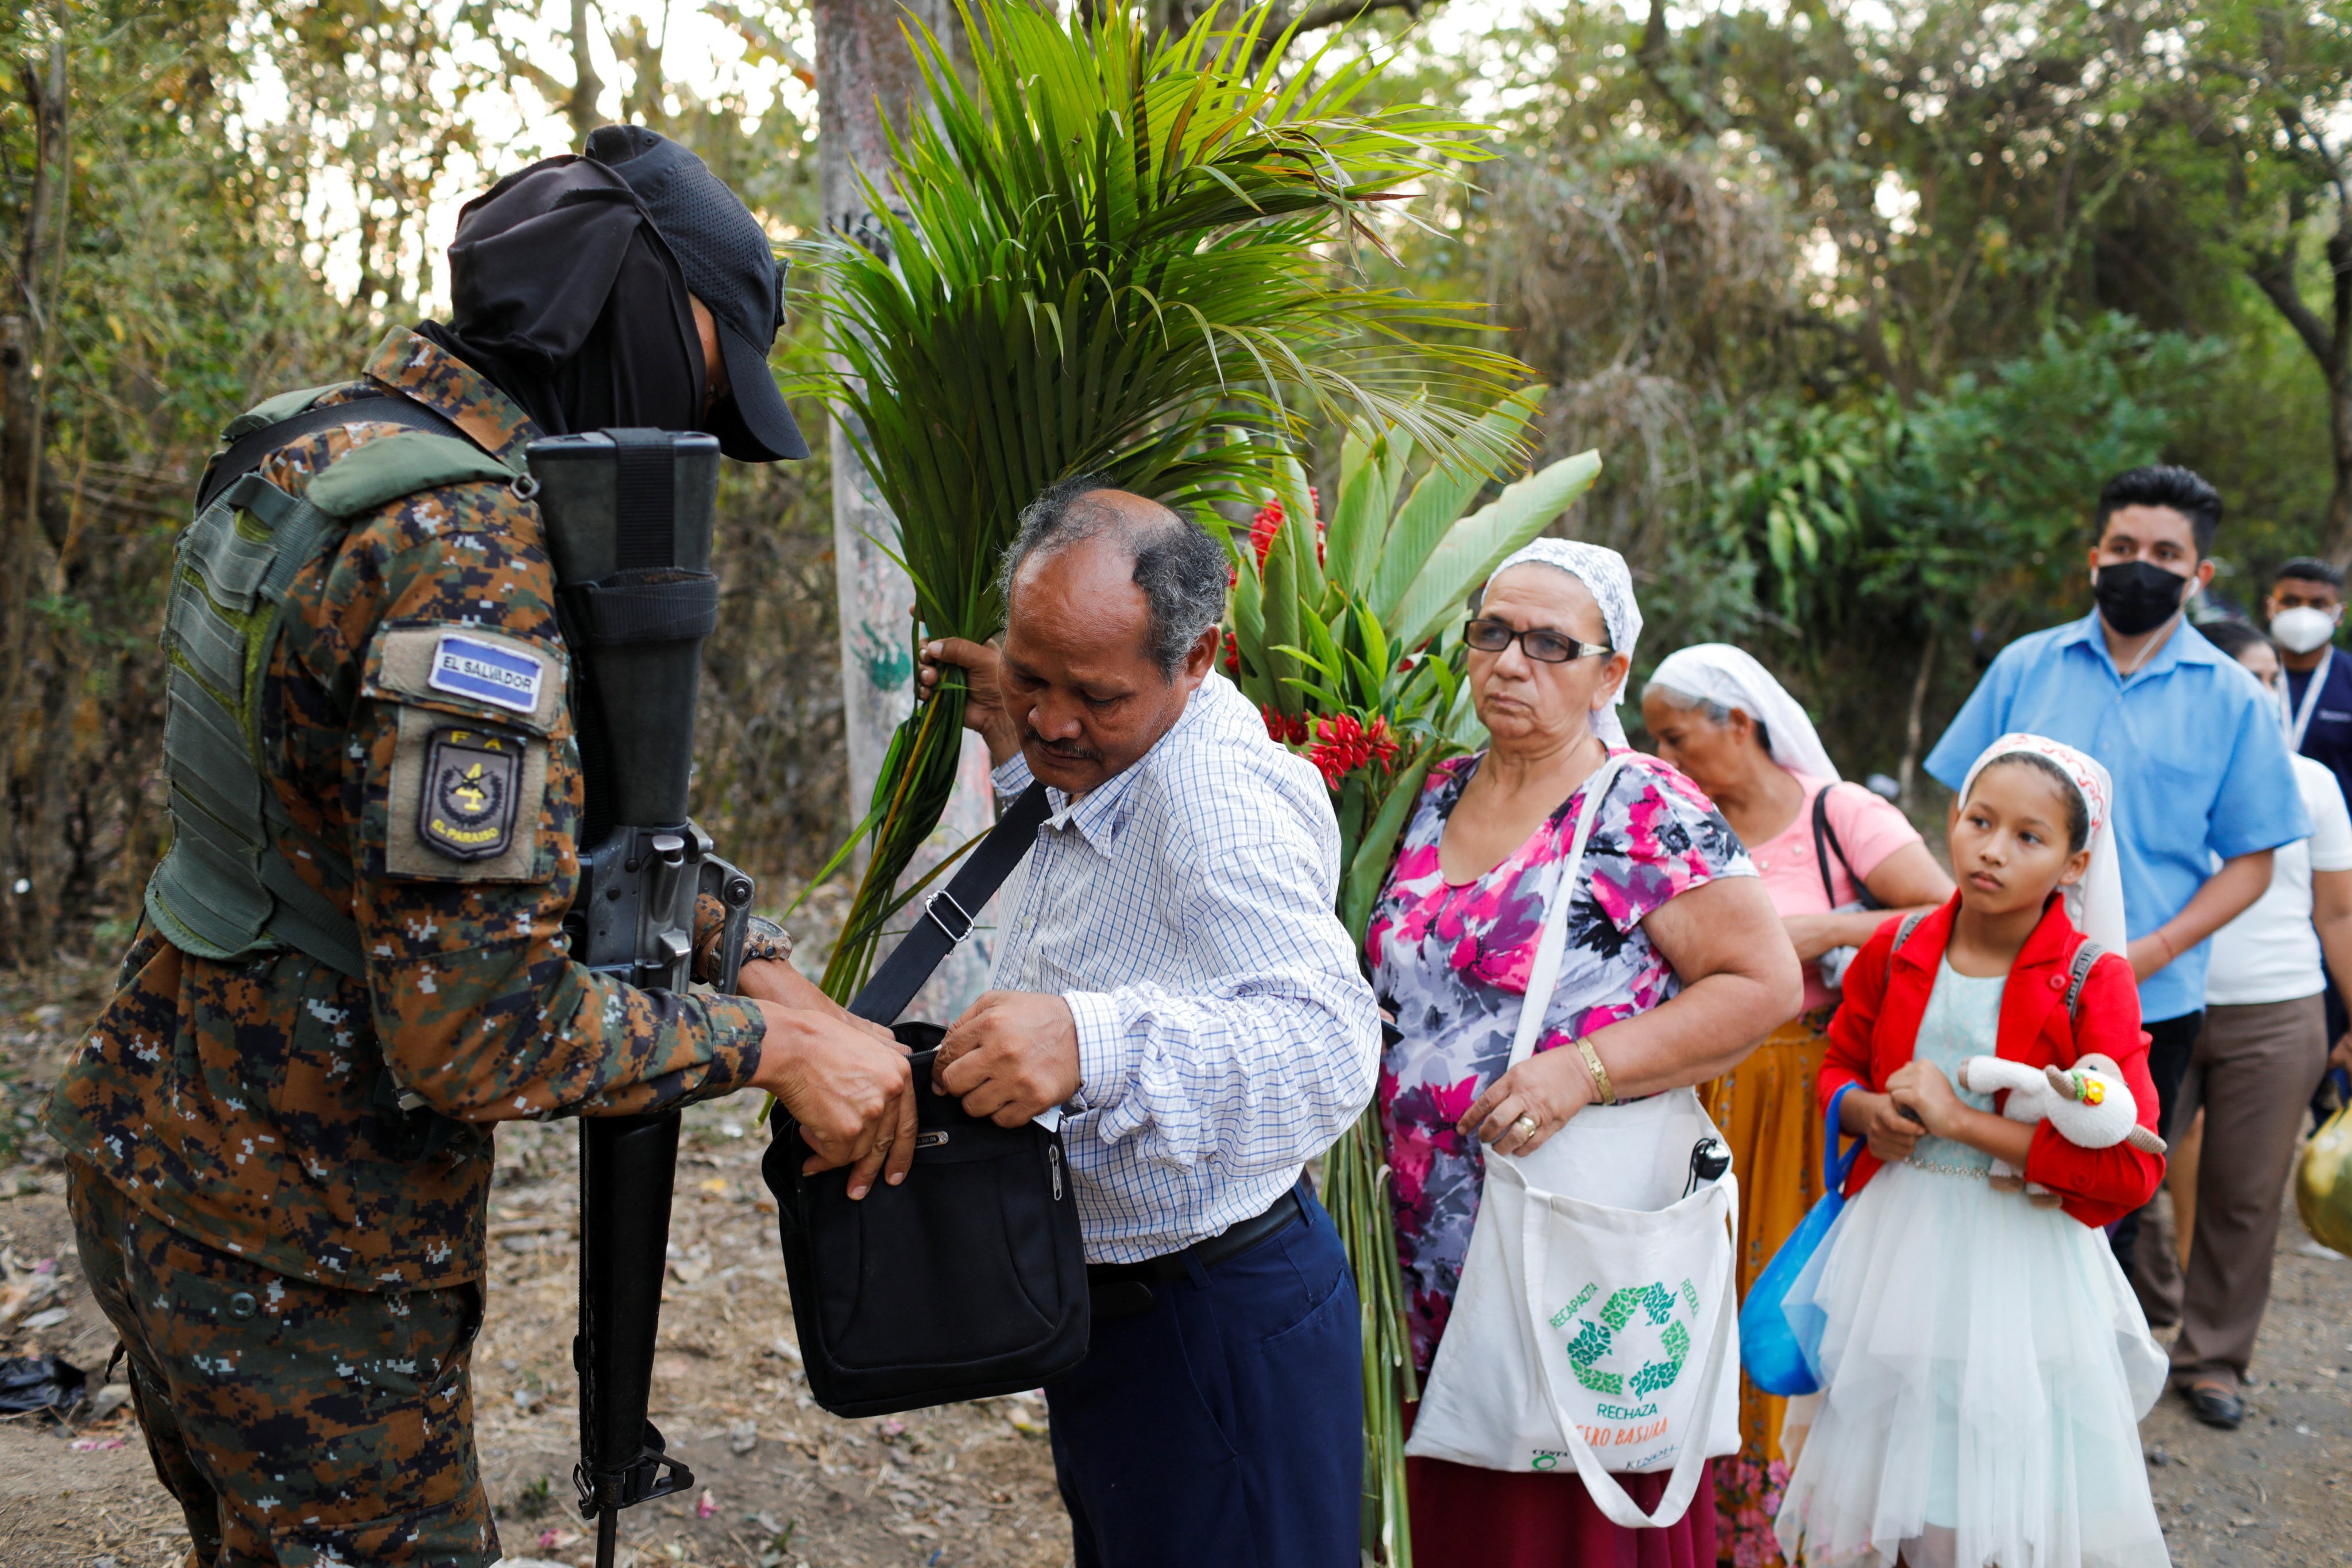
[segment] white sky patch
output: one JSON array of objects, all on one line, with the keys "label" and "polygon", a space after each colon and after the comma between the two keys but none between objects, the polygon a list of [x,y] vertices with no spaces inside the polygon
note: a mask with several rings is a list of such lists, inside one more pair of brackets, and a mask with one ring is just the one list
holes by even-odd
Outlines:
[{"label": "white sky patch", "polygon": [[[600,0],[591,10],[591,56],[602,86],[597,107],[602,117],[616,120],[635,73],[614,55],[607,33],[639,22],[660,44],[664,79],[702,99],[739,94],[754,123],[779,106],[814,129],[814,93],[777,63],[748,59],[746,40],[730,24],[688,0]],[[467,113],[480,155],[457,152],[431,186],[421,226],[409,224],[398,262],[404,276],[426,275],[423,298],[415,304],[427,314],[446,309],[448,285],[445,252],[463,205],[507,174],[543,157],[574,150],[569,121],[530,82],[519,77],[469,98]],[[361,281],[361,209],[349,173],[321,154],[310,174],[310,198],[297,218],[304,259],[340,298],[350,299]],[[574,79],[566,7],[551,2],[534,16],[498,12],[499,34],[511,48],[564,85]],[[252,79],[237,88],[238,119],[256,126],[283,124],[292,109],[287,86],[262,49],[239,48],[252,65]],[[435,91],[454,92],[466,68],[499,77],[499,51],[471,28],[451,28],[463,0],[435,0],[434,12],[446,29],[457,31],[453,62],[436,74]],[[775,18],[784,41],[805,59],[814,46],[806,16]],[[339,143],[348,127],[320,125],[318,141]],[[676,113],[687,108],[673,91],[664,110]],[[249,40],[251,29],[240,19],[236,31]],[[398,216],[379,207],[378,217]]]},{"label": "white sky patch", "polygon": [[1874,205],[1877,215],[1886,221],[1891,233],[1906,237],[1916,231],[1916,215],[1921,202],[1921,193],[1909,187],[1898,172],[1890,169],[1882,171],[1874,192]]}]

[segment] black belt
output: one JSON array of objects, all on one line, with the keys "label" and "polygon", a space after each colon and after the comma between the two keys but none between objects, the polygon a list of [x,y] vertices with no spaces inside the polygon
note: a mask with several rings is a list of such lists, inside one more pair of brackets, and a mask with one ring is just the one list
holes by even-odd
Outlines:
[{"label": "black belt", "polygon": [[1117,1319],[1137,1316],[1150,1310],[1154,1301],[1152,1285],[1169,1284],[1189,1277],[1195,1267],[1205,1269],[1233,1258],[1286,1229],[1292,1223],[1307,1221],[1301,1183],[1286,1191],[1263,1214],[1237,1223],[1218,1235],[1172,1253],[1135,1263],[1088,1264],[1087,1268],[1091,1313],[1097,1319]]}]

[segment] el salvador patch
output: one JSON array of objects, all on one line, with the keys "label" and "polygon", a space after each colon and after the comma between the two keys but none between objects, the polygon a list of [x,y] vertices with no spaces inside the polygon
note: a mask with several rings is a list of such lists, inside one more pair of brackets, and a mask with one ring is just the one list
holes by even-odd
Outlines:
[{"label": "el salvador patch", "polygon": [[544,660],[536,655],[453,632],[440,636],[432,657],[427,683],[435,689],[528,714],[536,710],[546,672]]}]

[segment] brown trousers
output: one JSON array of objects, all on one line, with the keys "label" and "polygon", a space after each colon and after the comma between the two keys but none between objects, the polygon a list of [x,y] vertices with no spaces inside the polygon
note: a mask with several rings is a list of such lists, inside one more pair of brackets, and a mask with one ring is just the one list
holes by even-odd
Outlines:
[{"label": "brown trousers", "polygon": [[2177,1315],[2182,1327],[2170,1353],[2175,1378],[2242,1382],[2267,1306],[2284,1191],[2305,1109],[2325,1067],[2327,1047],[2324,997],[2315,994],[2281,1003],[2210,1006],[2181,1086],[2168,1133],[2189,1128],[2201,1105],[2206,1118],[2190,1252],[2184,1276],[2165,1227],[2148,1226],[2136,1253],[2142,1289],[2153,1298],[2151,1317]]}]

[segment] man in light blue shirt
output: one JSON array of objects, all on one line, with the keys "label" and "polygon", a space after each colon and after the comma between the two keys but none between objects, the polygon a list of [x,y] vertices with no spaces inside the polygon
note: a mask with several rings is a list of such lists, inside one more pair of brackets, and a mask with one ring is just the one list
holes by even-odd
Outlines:
[{"label": "man in light blue shirt", "polygon": [[[1927,771],[1957,790],[1980,751],[2007,731],[2035,732],[2083,749],[2108,769],[2116,787],[2115,824],[2133,963],[2167,1131],[2176,1090],[2201,1025],[2209,937],[2261,896],[2270,882],[2273,850],[2312,831],[2290,765],[2274,701],[2246,671],[2185,623],[2184,602],[2214,574],[2209,552],[2222,505],[2211,485],[2184,468],[2147,466],[2116,477],[2102,490],[2089,563],[2097,607],[2083,619],[2021,637],[2002,650],[1926,762]],[[2116,1254],[2130,1271],[2137,1228],[2136,1214],[2115,1231]]]},{"label": "man in light blue shirt", "polygon": [[952,664],[969,676],[966,722],[987,740],[1001,793],[1043,783],[1052,813],[1003,899],[992,986],[946,1033],[933,1077],[971,1113],[1011,1125],[1058,1110],[1078,1204],[1094,1309],[1088,1358],[1046,1388],[1057,1479],[1072,1523],[1076,1568],[1356,1568],[1362,1448],[1359,1305],[1341,1243],[1300,1172],[1364,1110],[1376,1079],[1381,1026],[1372,993],[1334,907],[1341,844],[1326,788],[1313,767],[1272,740],[1255,708],[1213,668],[1229,569],[1224,548],[1202,528],[1149,500],[1080,479],[1055,486],[1028,510],[1003,566],[1009,624],[1001,651],[954,638],[924,648],[924,686]]}]

